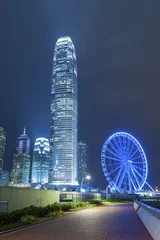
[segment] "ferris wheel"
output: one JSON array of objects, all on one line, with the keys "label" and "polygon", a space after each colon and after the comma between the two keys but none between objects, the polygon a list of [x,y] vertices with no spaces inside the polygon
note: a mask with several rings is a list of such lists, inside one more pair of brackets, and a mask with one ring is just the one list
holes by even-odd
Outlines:
[{"label": "ferris wheel", "polygon": [[131,135],[125,132],[118,132],[109,137],[105,142],[102,148],[101,157],[101,163],[103,171],[107,181],[108,181],[112,191],[117,191],[121,193],[126,192],[131,193],[135,193],[141,190],[146,182],[148,172],[148,168],[146,156],[142,147],[138,141]]}]

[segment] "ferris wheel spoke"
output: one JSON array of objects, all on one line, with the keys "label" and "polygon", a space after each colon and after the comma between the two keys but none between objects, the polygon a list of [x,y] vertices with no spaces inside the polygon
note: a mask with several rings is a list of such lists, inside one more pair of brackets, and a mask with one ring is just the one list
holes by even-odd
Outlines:
[{"label": "ferris wheel spoke", "polygon": [[135,163],[132,163],[132,167],[134,165],[134,167],[142,171],[143,173],[143,169],[135,165],[134,164]]},{"label": "ferris wheel spoke", "polygon": [[135,189],[135,192],[137,190],[131,177],[130,178],[133,188]]},{"label": "ferris wheel spoke", "polygon": [[123,168],[123,165],[121,165],[121,167],[118,173],[115,177],[113,181],[115,181],[114,185],[116,186],[114,187],[117,187],[117,183],[120,176],[121,172]]},{"label": "ferris wheel spoke", "polygon": [[106,164],[106,167],[119,164],[120,163],[114,163],[112,164]]},{"label": "ferris wheel spoke", "polygon": [[107,156],[105,156],[105,158],[110,159],[116,161],[122,162],[122,160],[115,158]]},{"label": "ferris wheel spoke", "polygon": [[139,151],[138,147],[136,150],[130,157],[131,158]]},{"label": "ferris wheel spoke", "polygon": [[118,143],[120,144],[120,148],[123,148],[122,143],[122,141],[120,137],[118,135]]},{"label": "ferris wheel spoke", "polygon": [[121,149],[119,144],[118,143],[117,139],[115,138],[113,138],[113,140],[115,144],[115,145],[120,152],[121,152]]},{"label": "ferris wheel spoke", "polygon": [[138,156],[134,158],[130,159],[131,161],[135,160],[139,158],[141,158],[140,154],[139,156]]},{"label": "ferris wheel spoke", "polygon": [[126,137],[123,137],[123,144],[126,149],[127,146],[126,144],[127,140],[126,142]]},{"label": "ferris wheel spoke", "polygon": [[130,192],[132,188],[131,185],[131,181],[129,171],[127,171],[128,178],[129,190]]},{"label": "ferris wheel spoke", "polygon": [[116,153],[112,151],[108,148],[106,148],[106,150],[119,159],[121,158],[116,154]]},{"label": "ferris wheel spoke", "polygon": [[131,166],[131,170],[134,177],[136,181],[139,188],[140,188],[140,186],[137,178]]},{"label": "ferris wheel spoke", "polygon": [[126,173],[125,169],[121,176],[119,182],[118,187],[121,188],[122,184],[123,181]]},{"label": "ferris wheel spoke", "polygon": [[141,177],[141,179],[145,181],[145,179],[134,167],[133,165],[132,167],[137,174]]},{"label": "ferris wheel spoke", "polygon": [[110,141],[110,145],[112,148],[116,153],[119,157],[120,157],[118,149],[117,150],[111,142]]},{"label": "ferris wheel spoke", "polygon": [[126,145],[127,149],[128,151],[130,146],[131,144],[131,143],[130,139],[127,138],[128,142],[127,140],[127,147]]},{"label": "ferris wheel spoke", "polygon": [[133,141],[130,149],[128,153],[128,157],[130,157],[130,155],[132,152],[135,146],[133,143]]},{"label": "ferris wheel spoke", "polygon": [[120,168],[121,168],[121,165],[119,166],[110,172],[107,176],[109,176]]}]

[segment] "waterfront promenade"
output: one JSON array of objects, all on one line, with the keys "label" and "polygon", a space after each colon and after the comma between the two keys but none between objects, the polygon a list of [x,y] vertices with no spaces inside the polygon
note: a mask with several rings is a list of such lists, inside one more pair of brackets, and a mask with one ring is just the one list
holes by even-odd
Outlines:
[{"label": "waterfront promenade", "polygon": [[48,221],[43,223],[37,224],[33,226],[4,235],[0,237],[0,240],[64,240],[151,240],[152,238],[134,210],[132,204],[115,204],[117,205],[102,206],[84,210],[79,211],[63,216]]}]

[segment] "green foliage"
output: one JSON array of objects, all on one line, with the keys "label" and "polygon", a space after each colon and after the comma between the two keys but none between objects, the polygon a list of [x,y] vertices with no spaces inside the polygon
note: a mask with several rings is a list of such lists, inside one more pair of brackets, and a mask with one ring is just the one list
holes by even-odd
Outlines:
[{"label": "green foliage", "polygon": [[56,203],[49,205],[46,206],[47,211],[50,212],[60,211],[61,209],[61,204],[56,202]]},{"label": "green foliage", "polygon": [[[90,206],[90,204],[89,204],[85,202],[75,202],[73,203],[66,203],[60,204],[62,203],[56,203],[42,207],[37,207],[32,205],[21,210],[12,211],[11,213],[0,213],[0,226],[7,224],[12,224],[18,222],[26,224],[29,224],[33,222],[37,221],[37,218],[49,216],[47,217],[55,217],[59,215],[62,215],[64,211],[65,212],[69,211],[72,209],[81,208]],[[92,205],[92,204],[97,205],[101,204],[101,202],[96,200],[95,200],[91,202],[91,207]]]},{"label": "green foliage", "polygon": [[72,205],[74,204],[70,203],[63,203],[65,204],[61,204],[61,210],[65,212],[71,210],[72,209]]},{"label": "green foliage", "polygon": [[7,224],[11,222],[10,218],[9,213],[0,213],[0,226],[6,223]]},{"label": "green foliage", "polygon": [[26,225],[29,224],[31,224],[38,221],[38,220],[35,216],[29,215],[21,217],[21,222]]},{"label": "green foliage", "polygon": [[61,210],[53,212],[49,212],[47,216],[50,217],[56,217],[65,213]]},{"label": "green foliage", "polygon": [[58,216],[56,212],[49,212],[47,216],[47,217],[51,217],[50,218]]},{"label": "green foliage", "polygon": [[89,202],[92,204],[96,204],[98,207],[98,205],[102,205],[102,202],[99,200],[93,200]]}]

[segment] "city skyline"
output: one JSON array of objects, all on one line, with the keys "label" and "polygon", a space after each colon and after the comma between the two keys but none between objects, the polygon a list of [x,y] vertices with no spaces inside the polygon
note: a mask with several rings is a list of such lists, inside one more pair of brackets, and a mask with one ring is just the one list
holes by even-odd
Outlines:
[{"label": "city skyline", "polygon": [[[160,131],[159,124],[160,120],[159,105],[159,91],[160,65],[159,60],[160,50],[159,46],[160,34],[157,30],[160,17],[158,11],[160,3],[155,1],[152,6],[144,1],[127,3],[117,1],[116,4],[104,1],[100,4],[93,0],[86,1],[71,1],[72,7],[65,1],[62,9],[60,3],[54,1],[42,3],[31,1],[25,5],[5,1],[1,4],[0,27],[2,32],[0,42],[0,71],[1,75],[0,110],[0,124],[7,134],[4,169],[11,170],[13,157],[16,147],[16,139],[25,124],[27,132],[32,140],[31,146],[40,135],[49,139],[50,111],[50,96],[53,50],[54,45],[59,37],[67,35],[71,37],[76,49],[78,69],[78,107],[79,111],[78,120],[79,141],[84,140],[89,146],[89,153],[88,167],[92,176],[93,185],[106,185],[106,181],[101,168],[100,152],[106,138],[116,132],[121,131],[130,132],[140,141],[147,157],[149,166],[148,181],[153,186],[160,185],[159,137]],[[30,12],[30,17],[28,22],[28,12]]]},{"label": "city skyline", "polygon": [[74,46],[70,37],[66,36],[58,39],[55,45],[53,60],[52,80],[51,91],[51,109],[50,138],[51,164],[49,176],[49,183],[57,184],[74,185],[78,184],[77,175],[77,119],[78,121],[77,96],[78,92],[77,87],[77,71],[76,54]]}]

